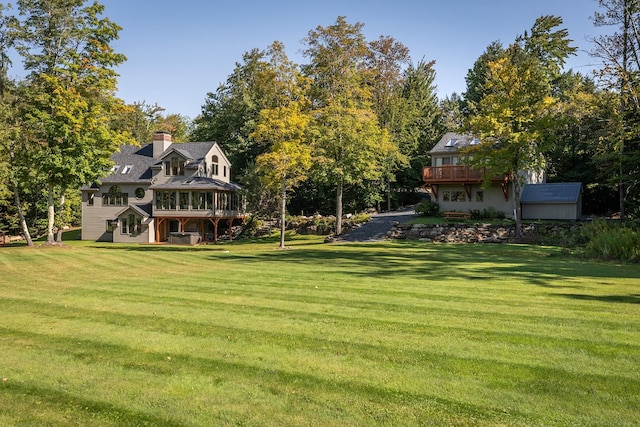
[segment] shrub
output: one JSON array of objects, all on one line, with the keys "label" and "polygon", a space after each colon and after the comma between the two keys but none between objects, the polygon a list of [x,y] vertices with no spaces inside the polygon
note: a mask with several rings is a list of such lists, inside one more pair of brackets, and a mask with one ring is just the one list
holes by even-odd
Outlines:
[{"label": "shrub", "polygon": [[504,212],[495,210],[492,206],[488,208],[481,211],[477,209],[473,210],[469,210],[470,216],[471,219],[475,219],[498,220],[502,220],[506,218]]},{"label": "shrub", "polygon": [[438,203],[428,200],[430,201],[423,201],[416,205],[414,209],[416,213],[425,216],[437,216],[439,213],[439,207]]},{"label": "shrub", "polygon": [[640,232],[636,223],[624,223],[600,220],[586,225],[582,229],[583,236],[587,242],[582,248],[582,252],[585,256],[610,260],[615,260],[628,261],[638,263],[640,262]]}]

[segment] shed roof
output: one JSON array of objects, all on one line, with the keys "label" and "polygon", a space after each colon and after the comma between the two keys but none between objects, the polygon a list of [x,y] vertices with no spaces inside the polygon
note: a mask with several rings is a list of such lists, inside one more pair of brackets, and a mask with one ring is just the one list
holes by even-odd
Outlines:
[{"label": "shed roof", "polygon": [[152,185],[151,184],[150,189],[157,190],[218,190],[235,192],[241,189],[240,185],[233,182],[227,183],[214,178],[204,177],[175,177],[166,182]]},{"label": "shed roof", "polygon": [[582,189],[582,184],[578,182],[571,182],[567,183],[556,183],[534,184],[529,184],[524,186],[521,196],[521,203],[577,203],[579,199]]}]

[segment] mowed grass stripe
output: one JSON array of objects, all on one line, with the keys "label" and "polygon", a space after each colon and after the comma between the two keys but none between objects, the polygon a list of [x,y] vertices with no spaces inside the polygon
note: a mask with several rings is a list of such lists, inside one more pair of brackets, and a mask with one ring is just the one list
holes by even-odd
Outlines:
[{"label": "mowed grass stripe", "polygon": [[[390,244],[349,246],[316,244],[312,239],[300,239],[290,251],[273,251],[274,245],[225,245],[227,254],[218,247],[190,248],[76,246],[66,249],[0,252],[1,273],[20,279],[0,287],[0,314],[5,320],[0,331],[0,352],[11,355],[0,362],[0,374],[16,372],[0,391],[0,404],[9,403],[10,421],[18,419],[21,409],[39,399],[56,420],[87,403],[83,425],[123,424],[162,425],[252,424],[257,425],[369,425],[373,424],[554,425],[572,424],[633,425],[638,419],[635,411],[640,393],[638,367],[638,306],[635,302],[638,268],[566,260],[555,249],[457,247],[413,244]],[[57,280],[50,283],[32,280],[41,272]],[[65,397],[56,406],[55,392],[62,382]],[[149,256],[149,263],[134,261]]]},{"label": "mowed grass stripe", "polygon": [[[517,382],[513,383],[514,390],[519,390],[525,382],[532,381],[540,387],[548,380],[558,377],[562,377],[562,388],[555,387],[549,390],[540,389],[536,391],[545,394],[548,399],[551,392],[559,393],[559,397],[572,388],[579,390],[585,384],[599,384],[609,389],[614,386],[620,391],[632,392],[638,388],[637,382],[609,376],[600,376],[569,374],[557,368],[540,368],[523,364],[498,363],[494,360],[485,361],[475,358],[457,358],[450,355],[444,359],[439,354],[431,357],[416,353],[415,358],[391,358],[385,362],[391,365],[406,365],[419,372],[424,366],[433,372],[445,372],[444,378],[450,381],[466,378],[467,392],[470,384],[484,378],[496,383],[496,378],[503,378],[500,383],[504,386],[512,382],[509,378],[518,378]],[[93,354],[100,360],[107,360],[111,363],[117,363],[117,357],[112,349],[114,345],[90,341],[85,345],[73,338],[58,337],[63,348],[59,349],[59,354],[72,355],[86,361],[86,352]],[[386,364],[374,364],[371,372],[362,371],[362,366],[369,366],[368,360],[355,360],[354,372],[343,372],[347,364],[342,360],[339,372],[325,371],[331,366],[330,362],[315,370],[314,376],[330,381],[341,374],[349,376],[355,372],[360,372],[359,378],[375,378],[375,372]],[[187,354],[181,353],[177,348],[183,348],[176,336],[170,336],[161,353],[158,349],[143,347],[143,354],[155,352],[155,361],[165,362],[158,354],[170,354],[174,361],[199,354],[196,348],[186,347]],[[304,366],[304,357],[308,352],[309,348],[297,349],[295,336],[290,334],[287,348],[296,347],[296,366],[288,364],[286,359],[272,360],[269,365],[274,364],[268,369],[279,369],[288,372],[302,368],[304,373],[310,366]],[[135,369],[151,370],[155,374],[162,373],[162,369],[158,369],[157,365],[144,360],[133,362],[136,358],[127,352],[123,363]],[[396,379],[390,376],[386,378],[387,387],[396,386],[408,391],[407,383],[413,375]],[[352,346],[333,347],[324,357],[330,359],[333,351],[341,352],[340,358],[347,354],[350,360],[354,358],[354,350]],[[242,352],[228,345],[224,353],[214,360],[229,360],[229,357]],[[423,385],[417,384],[416,393],[424,387],[432,388],[434,383],[438,381],[438,375],[433,375]],[[268,358],[267,354],[257,351],[257,358]],[[51,340],[49,336],[44,342],[50,349]],[[256,360],[251,359],[242,361],[250,364]],[[151,340],[153,345],[158,345],[158,339]],[[67,325],[64,331],[75,329]],[[140,336],[141,342],[146,343],[144,336]],[[382,348],[376,348],[375,353],[381,352]],[[267,345],[268,349],[273,351],[273,346]],[[407,369],[411,375],[417,372]],[[316,354],[319,349],[311,349]],[[64,346],[72,344],[69,348]]]}]

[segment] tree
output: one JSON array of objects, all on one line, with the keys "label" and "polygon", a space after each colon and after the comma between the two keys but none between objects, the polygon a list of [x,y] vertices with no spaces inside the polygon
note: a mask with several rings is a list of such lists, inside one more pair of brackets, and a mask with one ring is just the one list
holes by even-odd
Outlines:
[{"label": "tree", "polygon": [[392,134],[399,142],[399,151],[409,159],[409,164],[399,171],[398,182],[400,186],[406,190],[412,190],[422,184],[422,168],[427,160],[427,155],[433,141],[440,137],[444,130],[442,110],[438,105],[435,82],[436,73],[434,69],[435,61],[428,62],[421,60],[416,65],[412,64],[404,71],[404,78],[399,89],[405,106],[399,116],[398,123],[392,129]]},{"label": "tree", "polygon": [[466,91],[463,95],[462,108],[463,113],[467,116],[475,113],[474,108],[476,109],[484,95],[484,88],[488,75],[489,67],[489,63],[505,56],[506,52],[502,44],[498,41],[493,41],[474,63],[473,68],[468,70],[465,80],[467,87]]},{"label": "tree", "polygon": [[262,154],[256,159],[257,169],[263,183],[268,188],[275,189],[279,187],[280,193],[280,248],[285,249],[285,243],[287,192],[294,188],[301,182],[307,179],[307,174],[311,166],[312,155],[310,146],[306,144],[306,133],[310,117],[301,110],[300,102],[292,101],[289,105],[261,111],[259,121],[253,134],[253,138],[269,141],[271,146],[268,152]]},{"label": "tree", "polygon": [[558,75],[556,65],[563,63],[563,57],[576,50],[570,46],[564,30],[551,32],[550,22],[558,24],[562,22],[560,18],[541,17],[537,20],[531,32],[537,38],[521,37],[507,49],[504,56],[487,63],[487,71],[481,89],[482,96],[478,102],[472,104],[471,110],[476,113],[469,118],[470,131],[479,136],[482,143],[467,150],[468,164],[477,169],[486,169],[486,178],[506,173],[512,183],[516,213],[515,217],[517,234],[521,236],[521,217],[520,192],[523,181],[522,171],[541,171],[544,164],[545,129],[549,127],[557,101],[552,95],[550,83],[553,77]]},{"label": "tree", "polygon": [[[20,146],[20,138],[18,110],[18,106],[22,97],[19,91],[19,87],[15,82],[8,78],[8,72],[11,62],[7,51],[15,45],[15,35],[12,29],[16,21],[13,16],[7,16],[3,14],[4,6],[0,3],[0,149],[0,201],[5,201],[13,194],[13,202],[18,218],[18,224],[28,246],[34,246],[25,217],[21,198],[19,181],[25,165],[21,160],[23,151]],[[11,205],[7,201],[6,206]]]},{"label": "tree", "polygon": [[310,31],[305,39],[306,48],[302,52],[311,62],[303,67],[303,72],[312,79],[311,92],[314,119],[311,125],[315,151],[320,157],[316,164],[317,178],[336,187],[336,235],[342,234],[343,191],[345,186],[380,180],[385,168],[385,161],[399,155],[397,148],[391,144],[388,131],[381,128],[372,107],[371,91],[367,83],[366,62],[371,53],[362,33],[363,24],[348,24],[344,17],[338,17],[336,23],[327,27],[320,26]]},{"label": "tree", "polygon": [[278,192],[280,196],[280,248],[285,249],[286,212],[287,208],[287,193],[307,179],[307,174],[311,166],[311,149],[307,142],[307,130],[310,119],[308,112],[309,104],[306,94],[308,90],[308,79],[302,76],[297,65],[288,59],[283,44],[276,41],[270,47],[270,63],[275,74],[273,80],[274,98],[275,106],[261,110],[254,130],[250,137],[268,147],[266,152],[259,155],[256,160],[256,171],[264,188]]},{"label": "tree", "polygon": [[445,96],[445,98],[441,100],[439,104],[443,117],[443,126],[446,131],[456,131],[463,128],[464,124],[464,117],[462,113],[464,105],[463,100],[460,95],[455,92],[450,95]]},{"label": "tree", "polygon": [[598,88],[592,78],[568,70],[552,83],[553,95],[559,100],[555,109],[554,125],[550,132],[550,142],[544,154],[546,165],[547,180],[551,182],[581,182],[583,186],[583,212],[587,214],[603,214],[615,212],[619,203],[610,183],[611,168],[615,168],[615,156],[612,156],[608,136],[608,125],[617,110],[616,93]]},{"label": "tree", "polygon": [[613,34],[599,36],[591,40],[596,45],[591,54],[603,61],[603,67],[597,75],[601,83],[613,93],[617,94],[616,102],[618,110],[609,123],[609,132],[608,139],[610,143],[604,160],[611,166],[610,181],[618,186],[620,218],[624,219],[626,215],[626,206],[631,200],[638,205],[634,207],[640,211],[640,126],[640,3],[636,0],[599,0],[599,5],[604,11],[594,13],[594,25],[599,26],[613,26],[618,28]]},{"label": "tree", "polygon": [[[24,67],[28,72],[25,95],[28,102],[21,113],[25,119],[23,131],[35,142],[31,153],[32,163],[43,175],[48,187],[48,214],[47,243],[54,244],[55,204],[56,194],[60,200],[60,206],[64,208],[64,196],[66,189],[79,187],[98,178],[110,167],[110,155],[122,144],[132,142],[127,134],[111,130],[111,121],[124,104],[114,96],[117,78],[114,68],[126,59],[124,55],[116,53],[110,44],[117,39],[120,27],[101,15],[105,7],[96,2],[84,8],[82,0],[17,0],[21,20],[16,26],[16,47],[23,60]],[[61,232],[63,224],[59,223],[58,227]]]},{"label": "tree", "polygon": [[243,54],[241,63],[237,63],[233,72],[215,92],[208,93],[200,115],[195,119],[191,140],[198,141],[217,141],[221,144],[234,167],[235,175],[242,175],[247,173],[255,158],[267,150],[264,145],[252,139],[250,135],[253,132],[261,110],[277,106],[276,75],[271,58],[282,46],[277,43],[264,50],[254,49]]}]

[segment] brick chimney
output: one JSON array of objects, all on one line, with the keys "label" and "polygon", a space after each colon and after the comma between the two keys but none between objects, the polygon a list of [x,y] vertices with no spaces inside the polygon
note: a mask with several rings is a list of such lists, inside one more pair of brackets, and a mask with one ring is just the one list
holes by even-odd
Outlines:
[{"label": "brick chimney", "polygon": [[159,158],[162,153],[168,149],[172,142],[171,135],[170,133],[164,131],[160,131],[153,134],[153,158]]}]

